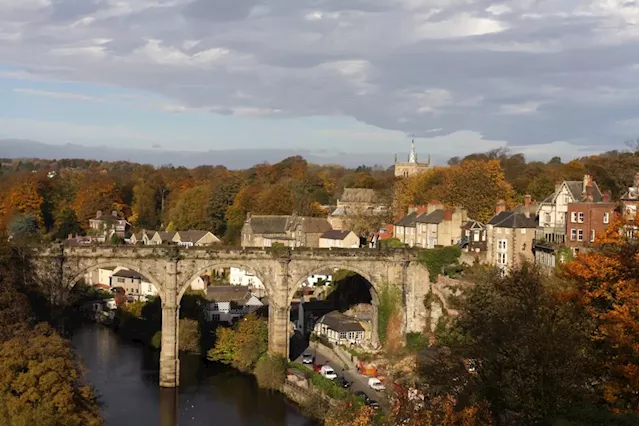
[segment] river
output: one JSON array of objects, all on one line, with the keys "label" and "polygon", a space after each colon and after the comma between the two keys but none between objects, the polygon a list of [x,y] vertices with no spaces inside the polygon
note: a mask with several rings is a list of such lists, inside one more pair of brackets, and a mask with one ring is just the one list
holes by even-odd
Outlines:
[{"label": "river", "polygon": [[86,376],[98,394],[106,424],[117,426],[143,426],[150,425],[173,426],[227,425],[240,426],[313,426],[317,423],[303,416],[296,406],[279,393],[266,391],[258,388],[254,378],[225,367],[205,362],[198,356],[181,354],[181,367],[180,386],[178,390],[159,388],[159,353],[144,346],[122,339],[111,330],[103,326],[95,324],[85,324],[73,332],[72,345],[86,368]]}]

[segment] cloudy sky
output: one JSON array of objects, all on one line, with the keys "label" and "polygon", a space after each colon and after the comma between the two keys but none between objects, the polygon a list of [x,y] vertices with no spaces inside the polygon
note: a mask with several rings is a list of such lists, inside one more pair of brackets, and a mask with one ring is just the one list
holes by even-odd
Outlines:
[{"label": "cloudy sky", "polygon": [[303,0],[0,0],[0,138],[27,138],[43,142],[186,150],[274,148],[360,152],[407,152],[409,135],[415,134],[418,152],[444,158],[506,145],[535,159],[559,154],[568,157],[624,147],[625,140],[638,138],[638,2],[619,0]]}]

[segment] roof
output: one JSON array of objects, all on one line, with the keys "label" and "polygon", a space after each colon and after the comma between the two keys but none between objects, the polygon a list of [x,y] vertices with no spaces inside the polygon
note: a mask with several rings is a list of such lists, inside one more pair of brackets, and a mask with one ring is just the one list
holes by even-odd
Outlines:
[{"label": "roof", "polygon": [[472,219],[469,219],[468,221],[464,223],[461,227],[463,229],[485,229],[486,226],[480,222],[477,221]]},{"label": "roof", "polygon": [[329,230],[324,233],[320,238],[326,239],[339,240],[343,240],[352,232],[348,230]]},{"label": "roof", "polygon": [[416,222],[431,224],[437,224],[441,223],[444,219],[444,213],[445,213],[443,209],[438,209],[428,214],[422,214],[416,218]]},{"label": "roof", "polygon": [[[566,184],[574,200],[579,201],[583,200],[582,199],[584,181],[564,181],[563,184]],[[602,194],[600,189],[595,181],[593,181],[593,201],[597,202],[602,201]],[[557,190],[543,200],[542,203],[552,203],[554,199],[557,194]]]},{"label": "roof", "polygon": [[537,228],[537,222],[534,214],[529,216],[528,218],[525,214],[512,211],[504,211],[492,217],[488,224],[495,227],[506,228]]},{"label": "roof", "polygon": [[342,203],[346,202],[359,203],[376,203],[378,198],[375,190],[366,188],[345,188],[339,200]]},{"label": "roof", "polygon": [[332,311],[321,317],[318,323],[324,324],[331,329],[339,332],[360,331],[364,331],[364,329],[360,323],[356,320],[341,313],[336,311]]},{"label": "roof", "polygon": [[252,296],[249,286],[240,286],[230,285],[228,286],[209,286],[206,291],[206,295],[207,299],[217,302],[234,302],[240,304],[245,304]]},{"label": "roof", "polygon": [[287,231],[293,231],[296,227],[301,226],[303,232],[310,233],[323,233],[332,229],[331,225],[326,218],[309,217],[290,215],[261,215],[257,216],[251,216],[248,220],[249,225],[255,234],[286,234]]},{"label": "roof", "polygon": [[91,220],[109,222],[121,221],[125,221],[125,219],[117,216],[109,215],[102,214],[100,217],[96,217],[89,219]]},{"label": "roof", "polygon": [[156,234],[160,237],[161,241],[172,241],[172,240],[176,233],[175,231],[157,231],[154,235]]},{"label": "roof", "polygon": [[414,212],[408,214],[395,223],[396,226],[410,227],[415,226],[415,225],[417,214]]},{"label": "roof", "polygon": [[195,243],[210,233],[209,231],[193,230],[186,231],[178,231],[177,233],[182,243],[183,242],[191,242]]},{"label": "roof", "polygon": [[143,275],[137,272],[126,269],[122,269],[111,275],[114,277],[121,277],[140,280],[143,281],[149,281]]}]

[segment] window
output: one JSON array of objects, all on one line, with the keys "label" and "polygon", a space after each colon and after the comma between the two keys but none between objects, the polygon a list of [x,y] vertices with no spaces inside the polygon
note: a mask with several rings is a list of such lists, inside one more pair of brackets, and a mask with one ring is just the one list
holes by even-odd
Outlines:
[{"label": "window", "polygon": [[480,239],[480,232],[478,231],[474,231],[474,234],[473,241],[479,241]]},{"label": "window", "polygon": [[583,212],[579,212],[578,215],[578,223],[583,223],[584,221],[584,214]]},{"label": "window", "polygon": [[119,283],[123,283],[125,282],[124,278],[117,278],[117,282]]},{"label": "window", "polygon": [[342,339],[346,339],[347,337],[347,333],[345,332],[340,332],[339,334],[339,338]]},{"label": "window", "polygon": [[579,241],[583,241],[583,231],[582,229],[578,229],[577,232],[577,240]]},{"label": "window", "polygon": [[551,214],[549,213],[545,213],[544,216],[544,222],[546,223],[550,223],[551,221]]},{"label": "window", "polygon": [[591,230],[591,232],[590,241],[593,242],[595,240],[596,232],[595,230]]},{"label": "window", "polygon": [[609,222],[609,212],[605,212],[603,218],[603,223],[608,224]]},{"label": "window", "polygon": [[503,252],[501,253],[497,253],[497,264],[500,266],[506,266],[507,262],[507,254]]},{"label": "window", "polygon": [[509,228],[505,228],[505,234],[510,234],[510,229]]},{"label": "window", "polygon": [[496,228],[496,233],[501,234],[502,232],[502,228]]},{"label": "window", "polygon": [[576,223],[577,221],[577,212],[571,212],[571,223]]},{"label": "window", "polygon": [[220,320],[220,314],[213,314],[211,315],[212,321],[219,322]]},{"label": "window", "polygon": [[571,229],[570,234],[570,239],[571,241],[575,241],[576,239],[576,234],[577,236],[576,229]]},{"label": "window", "polygon": [[503,252],[507,250],[507,240],[505,239],[501,239],[497,241],[498,247],[498,251],[499,251]]},{"label": "window", "polygon": [[527,229],[525,228],[521,228],[521,234],[525,235],[527,233]]}]

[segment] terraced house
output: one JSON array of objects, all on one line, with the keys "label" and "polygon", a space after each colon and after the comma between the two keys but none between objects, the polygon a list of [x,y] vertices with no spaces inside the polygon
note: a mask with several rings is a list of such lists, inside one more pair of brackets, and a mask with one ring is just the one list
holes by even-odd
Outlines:
[{"label": "terraced house", "polygon": [[276,244],[291,248],[300,247],[319,247],[319,241],[321,236],[326,232],[332,229],[331,224],[324,218],[308,217],[303,217],[295,215],[254,215],[248,214],[247,218],[241,232],[241,243],[242,247],[270,247]]}]

